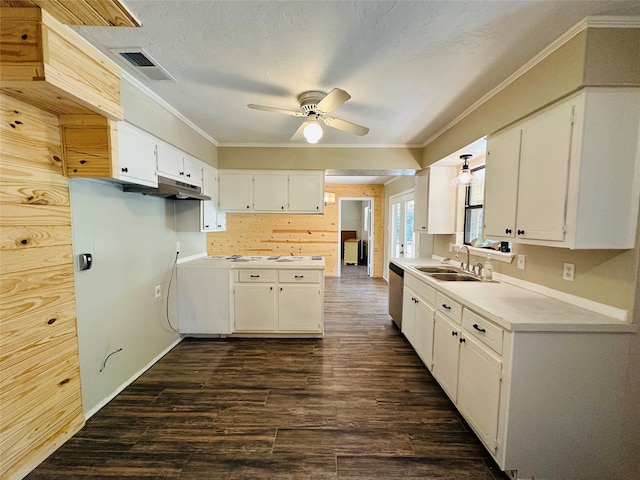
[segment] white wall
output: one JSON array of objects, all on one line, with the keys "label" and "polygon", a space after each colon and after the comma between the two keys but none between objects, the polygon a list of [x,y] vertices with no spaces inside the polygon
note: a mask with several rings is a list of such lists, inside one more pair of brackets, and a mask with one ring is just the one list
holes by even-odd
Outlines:
[{"label": "white wall", "polygon": [[358,200],[344,200],[340,203],[341,209],[341,220],[340,230],[355,230],[358,234],[358,238],[361,239],[360,234],[362,230],[362,202]]},{"label": "white wall", "polygon": [[[173,201],[132,193],[123,193],[120,186],[99,181],[70,179],[70,188],[74,255],[90,252],[93,256],[93,267],[89,270],[75,273],[78,330],[83,407],[86,415],[91,415],[179,340],[179,335],[170,329],[166,321],[167,293],[175,257],[176,235],[174,230]],[[177,324],[175,301],[175,275],[170,294],[169,315],[175,328]],[[120,348],[121,352],[114,354],[108,361],[104,370],[100,371],[106,355]],[[154,298],[154,285],[162,286],[161,299]]]}]

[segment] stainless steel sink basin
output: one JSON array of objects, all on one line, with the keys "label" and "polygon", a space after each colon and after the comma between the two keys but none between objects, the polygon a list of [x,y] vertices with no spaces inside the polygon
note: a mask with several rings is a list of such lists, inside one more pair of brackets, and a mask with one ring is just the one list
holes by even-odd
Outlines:
[{"label": "stainless steel sink basin", "polygon": [[438,266],[434,267],[416,267],[416,271],[417,270],[421,272],[432,274],[433,273],[460,273],[460,270],[455,268],[449,267],[441,267]]},{"label": "stainless steel sink basin", "polygon": [[429,276],[435,279],[443,281],[483,281],[479,278],[475,277],[471,275],[460,273],[434,273]]}]

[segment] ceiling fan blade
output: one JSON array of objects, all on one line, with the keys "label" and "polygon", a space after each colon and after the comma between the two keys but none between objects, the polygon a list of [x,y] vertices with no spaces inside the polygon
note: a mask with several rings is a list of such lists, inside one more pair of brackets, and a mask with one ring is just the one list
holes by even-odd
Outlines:
[{"label": "ceiling fan blade", "polygon": [[322,121],[327,125],[334,128],[341,130],[360,136],[364,136],[369,132],[369,128],[350,122],[338,118],[332,117],[321,117]]},{"label": "ceiling fan blade", "polygon": [[301,123],[301,124],[294,134],[292,135],[293,136],[289,139],[293,141],[299,140],[303,140],[304,139],[303,132],[305,126],[307,125],[308,121],[305,121]]},{"label": "ceiling fan blade", "polygon": [[352,97],[344,90],[338,88],[334,88],[321,100],[317,103],[317,110],[322,113],[328,113],[337,108],[343,104]]},{"label": "ceiling fan blade", "polygon": [[250,105],[246,106],[252,109],[265,111],[270,112],[283,114],[298,117],[303,117],[307,115],[299,111],[296,111],[265,106],[252,104],[248,104]]}]

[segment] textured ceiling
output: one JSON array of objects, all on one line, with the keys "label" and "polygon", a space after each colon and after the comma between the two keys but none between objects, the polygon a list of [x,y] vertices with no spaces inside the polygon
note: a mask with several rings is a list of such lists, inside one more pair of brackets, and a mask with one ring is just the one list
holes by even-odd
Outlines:
[{"label": "textured ceiling", "polygon": [[290,138],[304,119],[247,109],[249,103],[297,110],[297,95],[306,90],[330,91],[335,86],[350,92],[352,99],[334,111],[332,115],[371,128],[368,135],[362,138],[327,127],[320,145],[379,146],[421,145],[586,15],[640,15],[640,1],[527,1],[267,1],[123,0],[142,23],[142,28],[73,27],[110,57],[112,48],[143,47],[177,82],[151,82],[132,72],[136,78],[221,145],[292,145]]}]

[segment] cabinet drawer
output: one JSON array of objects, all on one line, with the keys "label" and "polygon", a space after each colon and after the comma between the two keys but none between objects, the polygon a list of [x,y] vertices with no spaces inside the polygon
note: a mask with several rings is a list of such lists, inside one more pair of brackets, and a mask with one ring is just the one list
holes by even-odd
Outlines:
[{"label": "cabinet drawer", "polygon": [[404,280],[404,286],[410,288],[420,296],[423,300],[432,305],[436,304],[435,303],[436,297],[436,289],[426,284],[420,280],[412,276],[405,273]]},{"label": "cabinet drawer", "polygon": [[482,317],[465,308],[463,312],[462,324],[464,332],[469,334],[476,338],[499,354],[502,354],[503,344],[503,330]]},{"label": "cabinet drawer", "polygon": [[286,270],[278,272],[278,282],[301,283],[320,283],[320,271],[300,270]]},{"label": "cabinet drawer", "polygon": [[276,282],[276,275],[277,271],[270,269],[243,269],[238,271],[238,282]]},{"label": "cabinet drawer", "polygon": [[462,305],[451,299],[445,295],[438,291],[436,293],[435,302],[436,310],[440,312],[452,320],[459,324],[461,323],[462,313]]}]

